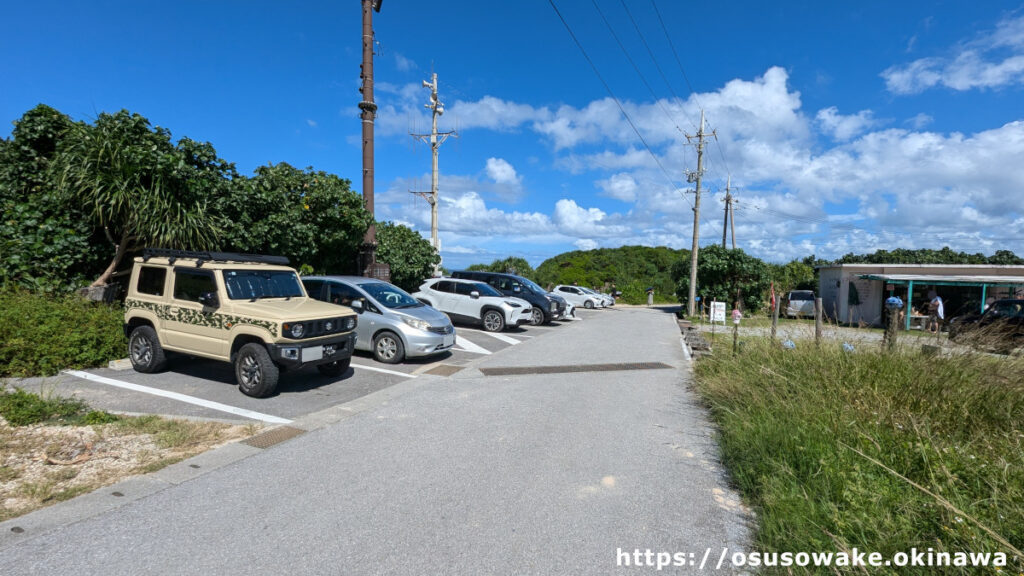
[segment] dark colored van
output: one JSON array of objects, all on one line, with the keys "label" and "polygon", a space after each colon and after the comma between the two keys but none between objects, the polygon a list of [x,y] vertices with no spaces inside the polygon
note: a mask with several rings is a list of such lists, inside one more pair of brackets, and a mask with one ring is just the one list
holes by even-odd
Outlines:
[{"label": "dark colored van", "polygon": [[481,281],[486,283],[505,295],[520,298],[527,301],[533,306],[530,324],[537,325],[564,318],[566,307],[566,302],[563,298],[547,292],[537,284],[526,278],[513,274],[463,270],[452,272],[451,277]]}]

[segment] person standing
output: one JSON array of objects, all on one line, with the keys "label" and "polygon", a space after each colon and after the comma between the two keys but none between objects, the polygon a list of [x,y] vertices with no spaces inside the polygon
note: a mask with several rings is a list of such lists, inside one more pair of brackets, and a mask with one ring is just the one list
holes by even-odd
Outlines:
[{"label": "person standing", "polygon": [[941,333],[941,326],[944,319],[944,311],[943,302],[935,290],[931,290],[928,294],[929,300],[929,331],[936,334]]}]

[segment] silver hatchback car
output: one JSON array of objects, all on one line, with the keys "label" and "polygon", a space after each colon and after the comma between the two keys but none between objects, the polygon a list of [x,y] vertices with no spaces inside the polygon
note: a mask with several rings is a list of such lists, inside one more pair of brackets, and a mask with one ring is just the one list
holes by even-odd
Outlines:
[{"label": "silver hatchback car", "polygon": [[396,286],[376,279],[354,276],[309,276],[301,279],[310,297],[328,302],[352,307],[360,316],[356,330],[357,336],[355,349],[372,352],[376,360],[386,363],[397,363],[408,357],[420,357],[443,353],[455,345],[455,330],[450,320],[446,315],[431,307],[423,304]]}]

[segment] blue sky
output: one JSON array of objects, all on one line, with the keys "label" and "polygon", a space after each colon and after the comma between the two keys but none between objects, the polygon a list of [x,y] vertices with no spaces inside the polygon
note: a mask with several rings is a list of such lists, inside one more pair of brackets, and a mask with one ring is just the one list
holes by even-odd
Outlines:
[{"label": "blue sky", "polygon": [[[557,7],[618,102],[612,98],[547,0],[492,2],[386,0],[374,20],[378,49],[375,71],[377,105],[376,218],[402,222],[429,236],[429,205],[408,191],[430,189],[430,149],[408,133],[429,131],[427,79],[436,71],[445,108],[440,129],[459,131],[440,148],[440,225],[444,263],[452,269],[514,255],[536,264],[563,251],[636,244],[690,248],[693,217],[684,170],[696,170],[696,152],[683,133],[695,134],[701,108],[718,137],[706,149],[700,244],[721,243],[724,189],[728,176],[736,190],[736,241],[746,252],[770,261],[898,248],[950,248],[988,254],[1005,248],[1024,255],[1024,7],[1020,1],[792,2],[692,2],[661,0],[554,0]],[[283,162],[340,174],[361,191],[360,121],[358,117],[361,14],[358,2],[185,1],[72,3],[43,1],[6,4],[0,30],[0,136],[10,136],[10,123],[41,102],[81,120],[125,108],[181,136],[210,142],[245,175],[261,164]]]}]

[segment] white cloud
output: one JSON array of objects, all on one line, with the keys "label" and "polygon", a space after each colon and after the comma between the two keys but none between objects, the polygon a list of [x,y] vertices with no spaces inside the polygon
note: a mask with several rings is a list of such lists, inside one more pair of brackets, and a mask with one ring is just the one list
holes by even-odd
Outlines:
[{"label": "white cloud", "polygon": [[821,110],[817,113],[816,118],[821,127],[835,139],[839,141],[846,141],[862,133],[876,124],[872,111],[868,110],[863,110],[853,115],[840,115],[837,107],[833,106]]},{"label": "white cloud", "polygon": [[522,177],[517,174],[515,169],[510,163],[503,159],[492,157],[486,161],[486,173],[496,184],[504,184],[519,185]]},{"label": "white cloud", "polygon": [[917,130],[920,130],[924,128],[933,123],[934,119],[933,117],[924,113],[920,113],[915,116],[907,120],[907,123]]},{"label": "white cloud", "polygon": [[630,234],[630,228],[613,222],[614,218],[609,218],[605,212],[597,208],[582,208],[572,199],[560,199],[556,204],[552,219],[560,232],[573,237],[603,237]]},{"label": "white cloud", "polygon": [[405,72],[413,71],[418,69],[417,63],[397,52],[394,55],[396,68],[400,71]]},{"label": "white cloud", "polygon": [[908,64],[892,66],[881,73],[886,82],[887,89],[896,94],[915,94],[939,85],[959,91],[978,89],[994,89],[1006,86],[1024,83],[1024,16],[1005,18],[998,23],[995,30],[970,41],[962,42],[954,48],[952,57],[929,57],[916,60]]},{"label": "white cloud", "polygon": [[637,197],[637,183],[632,175],[625,173],[613,174],[609,179],[597,181],[597,185],[602,188],[607,196],[626,202],[634,202]]},{"label": "white cloud", "polygon": [[591,239],[587,238],[585,239],[580,239],[576,240],[573,244],[577,249],[584,251],[588,251],[593,250],[599,247],[598,243]]},{"label": "white cloud", "polygon": [[317,122],[313,120],[309,119],[307,119],[306,122],[309,127],[317,127]]}]

